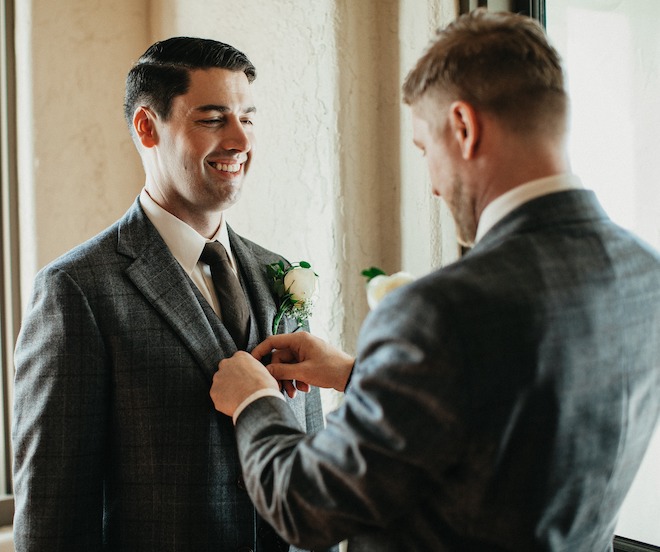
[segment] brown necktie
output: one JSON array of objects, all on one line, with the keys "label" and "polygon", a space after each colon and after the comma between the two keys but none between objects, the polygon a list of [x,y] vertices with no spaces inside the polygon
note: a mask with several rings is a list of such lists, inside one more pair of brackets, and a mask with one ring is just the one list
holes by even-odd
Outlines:
[{"label": "brown necktie", "polygon": [[222,321],[239,349],[244,349],[247,344],[250,320],[248,304],[238,278],[232,270],[225,246],[215,241],[206,244],[200,257],[200,261],[209,265],[221,312]]}]

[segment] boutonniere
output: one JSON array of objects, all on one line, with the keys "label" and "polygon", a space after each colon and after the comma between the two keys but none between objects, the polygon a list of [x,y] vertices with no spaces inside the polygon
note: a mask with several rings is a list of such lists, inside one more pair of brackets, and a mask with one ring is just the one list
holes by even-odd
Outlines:
[{"label": "boutonniere", "polygon": [[267,271],[271,286],[278,298],[279,307],[272,326],[272,334],[276,334],[282,317],[286,315],[296,319],[299,328],[306,321],[311,314],[313,306],[318,294],[318,276],[312,269],[310,263],[302,261],[285,268],[284,262],[280,261],[267,266]]},{"label": "boutonniere", "polygon": [[388,276],[382,269],[375,267],[371,267],[362,271],[361,274],[367,278],[367,283],[366,288],[367,298],[370,309],[375,309],[385,295],[397,288],[413,281],[416,277],[406,272],[398,272]]}]

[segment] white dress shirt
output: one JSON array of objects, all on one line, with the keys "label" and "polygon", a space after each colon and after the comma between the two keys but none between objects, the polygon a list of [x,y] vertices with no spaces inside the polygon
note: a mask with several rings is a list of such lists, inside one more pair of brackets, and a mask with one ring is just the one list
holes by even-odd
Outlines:
[{"label": "white dress shirt", "polygon": [[209,240],[205,238],[186,223],[164,209],[153,200],[147,191],[143,189],[140,195],[140,203],[146,215],[158,231],[174,257],[192,280],[219,317],[221,313],[208,265],[200,262],[199,258],[206,243],[214,241],[220,242],[226,248],[232,268],[236,273],[236,264],[232,252],[225,220],[223,216],[219,227],[215,235]]},{"label": "white dress shirt", "polygon": [[583,188],[581,181],[576,175],[567,173],[547,177],[531,181],[516,187],[498,197],[486,206],[481,215],[478,225],[475,240],[475,244],[497,223],[513,210],[532,199],[553,193],[570,190]]}]

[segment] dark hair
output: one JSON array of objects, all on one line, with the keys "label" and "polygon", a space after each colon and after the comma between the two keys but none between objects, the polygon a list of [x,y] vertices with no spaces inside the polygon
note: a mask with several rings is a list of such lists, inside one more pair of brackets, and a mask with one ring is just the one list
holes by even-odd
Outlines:
[{"label": "dark hair", "polygon": [[244,72],[250,84],[256,77],[256,69],[244,53],[225,43],[208,39],[185,37],[174,37],[157,43],[149,47],[127,74],[124,106],[124,114],[128,124],[131,128],[133,112],[138,104],[147,105],[166,121],[169,116],[172,101],[175,97],[186,93],[189,86],[189,71],[198,69],[220,68]]},{"label": "dark hair", "polygon": [[560,56],[547,40],[543,28],[534,20],[528,17],[507,12],[493,13],[482,8],[460,17],[444,29],[438,31],[434,40],[406,78],[403,87],[403,101],[410,105],[429,92],[435,92],[445,99],[465,101],[498,117],[511,128],[523,131],[541,130],[563,132],[565,128],[568,102]]}]

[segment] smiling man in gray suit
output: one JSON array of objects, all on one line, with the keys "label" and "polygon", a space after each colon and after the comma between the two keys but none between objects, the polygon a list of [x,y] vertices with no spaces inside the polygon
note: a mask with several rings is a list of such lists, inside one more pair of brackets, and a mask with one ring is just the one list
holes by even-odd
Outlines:
[{"label": "smiling man in gray suit", "polygon": [[[643,456],[660,412],[660,255],[607,217],[592,192],[582,188],[570,169],[565,152],[567,104],[560,61],[538,24],[522,16],[479,11],[458,20],[440,33],[405,81],[404,100],[412,106],[414,143],[425,153],[434,193],[448,202],[463,240],[475,246],[460,260],[390,294],[363,324],[355,360],[307,334],[272,337],[252,351],[221,362],[211,393],[217,408],[234,417],[241,460],[249,491],[259,510],[289,542],[313,547],[349,537],[349,551],[492,552],[512,551],[603,552],[611,549],[618,512]],[[344,406],[329,416],[327,428],[311,438],[304,435],[291,411],[277,393],[278,384],[257,360],[276,348],[269,370],[278,379],[294,379],[343,390],[347,385]],[[256,397],[253,392],[269,388],[274,396]]]},{"label": "smiling man in gray suit", "polygon": [[[283,258],[235,234],[225,223],[223,212],[238,200],[252,155],[255,110],[250,86],[256,71],[245,55],[228,45],[210,40],[180,37],[153,44],[128,73],[124,113],[146,173],[146,185],[128,213],[113,226],[43,269],[36,278],[33,294],[17,344],[13,441],[15,460],[15,545],[17,551],[212,552],[239,550],[276,551],[290,548],[258,517],[243,486],[232,422],[214,410],[208,392],[218,361],[243,348],[250,349],[269,335],[278,304],[267,280],[266,266]],[[287,400],[301,426],[312,433],[323,426],[319,393]],[[215,291],[210,266],[199,260],[206,245],[217,241],[225,247],[231,271]],[[233,280],[244,307],[236,329],[227,322],[235,309],[232,302],[222,303],[223,285]],[[297,325],[286,319],[281,331],[292,331]]]}]

